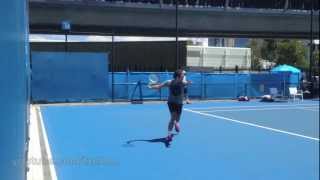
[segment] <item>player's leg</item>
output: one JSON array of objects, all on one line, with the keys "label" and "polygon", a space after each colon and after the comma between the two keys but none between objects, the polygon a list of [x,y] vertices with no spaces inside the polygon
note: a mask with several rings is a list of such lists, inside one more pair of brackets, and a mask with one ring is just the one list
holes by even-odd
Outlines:
[{"label": "player's leg", "polygon": [[168,134],[167,139],[168,141],[172,141],[173,135],[174,137],[173,133],[173,129],[176,123],[177,115],[177,113],[176,112],[172,112],[171,115],[171,116],[168,126]]},{"label": "player's leg", "polygon": [[191,104],[191,102],[188,95],[188,89],[186,86],[184,89],[184,94],[186,101],[187,104]]},{"label": "player's leg", "polygon": [[168,103],[168,107],[170,112],[170,118],[168,126],[168,133],[167,140],[170,141],[172,140],[173,135],[172,131],[175,124],[175,122],[177,118],[177,114],[176,107],[174,103]]},{"label": "player's leg", "polygon": [[168,129],[169,135],[173,133],[172,132],[174,125],[176,121],[177,115],[174,111],[172,114],[171,112],[171,117],[168,125]]},{"label": "player's leg", "polygon": [[179,124],[181,115],[182,112],[182,109],[183,105],[182,104],[178,104],[180,105],[177,105],[177,114],[175,124],[175,131],[179,133],[180,131],[180,122]]}]

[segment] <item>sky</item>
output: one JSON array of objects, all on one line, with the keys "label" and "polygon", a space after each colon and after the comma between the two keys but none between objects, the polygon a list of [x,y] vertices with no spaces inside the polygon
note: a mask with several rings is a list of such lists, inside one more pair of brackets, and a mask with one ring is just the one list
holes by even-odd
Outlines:
[{"label": "sky", "polygon": [[[92,36],[94,35],[87,36],[81,35],[83,36],[77,35],[68,35],[68,42],[111,42],[113,37],[109,36]],[[176,41],[175,37],[148,37],[128,36],[115,36],[113,41]],[[65,40],[65,35],[54,35],[36,34],[32,34],[29,36],[30,42],[64,42]],[[208,38],[179,38],[179,40],[189,40],[195,43],[197,42],[201,42],[204,46],[208,44]]]},{"label": "sky", "polygon": [[[111,42],[113,37],[109,36],[104,36],[84,35],[68,35],[68,42]],[[124,41],[176,41],[175,37],[148,37],[128,36],[115,36],[113,40],[117,42]],[[65,40],[65,35],[57,35],[37,34],[31,34],[29,37],[30,42],[64,42]],[[189,40],[193,42],[193,44],[201,44],[204,46],[208,46],[208,38],[191,38],[179,37],[179,40]],[[314,40],[314,44],[319,44],[319,39]]]}]

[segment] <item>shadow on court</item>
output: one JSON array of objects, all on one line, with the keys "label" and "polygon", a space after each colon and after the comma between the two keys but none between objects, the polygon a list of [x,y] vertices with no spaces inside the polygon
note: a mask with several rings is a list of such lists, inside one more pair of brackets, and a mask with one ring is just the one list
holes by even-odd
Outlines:
[{"label": "shadow on court", "polygon": [[[160,143],[164,144],[165,147],[168,148],[170,147],[172,140],[171,142],[166,139],[168,138],[164,137],[163,138],[147,139],[135,139],[127,141],[125,145],[123,146],[129,147],[133,147],[134,144],[138,142],[156,143]],[[173,136],[175,136],[178,134],[173,134]]]}]

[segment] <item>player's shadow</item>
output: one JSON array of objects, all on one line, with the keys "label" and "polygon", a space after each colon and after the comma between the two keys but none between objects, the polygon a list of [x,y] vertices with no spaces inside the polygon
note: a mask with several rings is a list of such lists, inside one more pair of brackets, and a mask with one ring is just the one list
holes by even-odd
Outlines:
[{"label": "player's shadow", "polygon": [[[125,146],[129,146],[129,147],[134,145],[136,142],[140,142],[155,143],[160,143],[164,144],[165,147],[168,148],[170,147],[172,140],[171,142],[166,139],[168,138],[164,137],[163,138],[147,139],[138,139],[130,140],[126,142]],[[177,135],[178,134],[173,134],[173,136]]]}]

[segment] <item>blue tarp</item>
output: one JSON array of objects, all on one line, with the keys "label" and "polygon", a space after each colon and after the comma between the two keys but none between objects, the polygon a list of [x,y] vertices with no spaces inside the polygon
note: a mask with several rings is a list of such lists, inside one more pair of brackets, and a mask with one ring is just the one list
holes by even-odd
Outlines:
[{"label": "blue tarp", "polygon": [[286,72],[297,73],[301,73],[301,71],[297,68],[289,65],[283,64],[285,65],[280,65],[275,67],[270,71],[273,72]]}]

